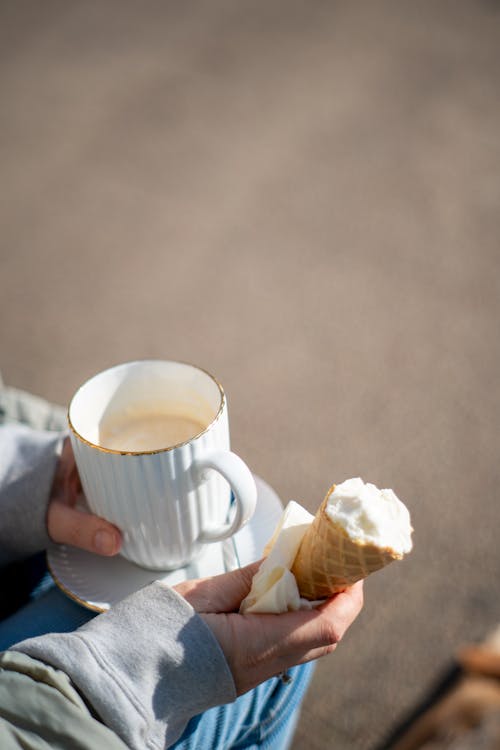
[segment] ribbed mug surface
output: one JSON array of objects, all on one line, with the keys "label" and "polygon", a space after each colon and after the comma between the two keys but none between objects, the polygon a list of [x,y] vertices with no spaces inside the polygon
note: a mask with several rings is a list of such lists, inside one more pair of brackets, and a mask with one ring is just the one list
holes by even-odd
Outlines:
[{"label": "ribbed mug surface", "polygon": [[[109,369],[95,376],[82,385],[73,398],[68,413],[71,440],[84,491],[91,511],[115,524],[123,532],[122,554],[134,563],[153,569],[173,569],[186,565],[202,550],[204,544],[222,539],[234,533],[252,516],[256,501],[256,486],[249,469],[230,449],[227,404],[222,386],[211,375],[194,366],[176,362],[150,360],[126,363]],[[207,426],[199,435],[181,444],[150,451],[122,451],[99,445],[99,428],[110,416],[126,413],[132,407],[146,409],[149,413],[166,408],[167,403],[180,414],[183,408],[203,419]],[[236,495],[230,523],[231,487]]]}]

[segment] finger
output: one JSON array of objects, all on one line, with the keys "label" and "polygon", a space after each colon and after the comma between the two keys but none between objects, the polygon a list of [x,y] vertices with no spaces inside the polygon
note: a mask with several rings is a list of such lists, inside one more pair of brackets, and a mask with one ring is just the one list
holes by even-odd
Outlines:
[{"label": "finger", "polygon": [[331,615],[335,620],[340,641],[346,631],[359,614],[363,606],[363,581],[361,580],[354,584],[344,591],[338,594],[320,607],[320,611],[329,617]]},{"label": "finger", "polygon": [[335,624],[337,640],[341,640],[347,630],[359,614],[363,606],[363,581],[359,581],[337,595],[319,608],[323,616]]},{"label": "finger", "polygon": [[[310,611],[301,611],[287,614],[290,618],[295,617],[295,623],[291,618],[289,623],[283,623],[283,632],[279,641],[280,649],[277,653],[289,654],[294,652],[296,656],[302,653],[304,658],[312,653],[317,651],[322,655],[331,651],[342,639],[347,630],[357,617],[363,606],[363,583],[359,582],[347,590],[336,595],[323,605]],[[316,655],[306,658],[318,658]]]},{"label": "finger", "polygon": [[325,604],[313,610],[291,612],[278,615],[245,615],[250,618],[260,618],[260,640],[263,653],[278,658],[290,659],[292,656],[296,663],[328,653],[340,642],[348,628],[359,614],[363,603],[363,584],[360,582],[346,591],[336,595]]},{"label": "finger", "polygon": [[49,536],[54,542],[68,544],[88,551],[107,556],[111,556],[117,553],[121,546],[121,533],[116,527],[100,517],[82,512],[70,507],[64,503],[56,500],[49,505],[47,524]]},{"label": "finger", "polygon": [[71,469],[68,474],[66,481],[66,489],[67,495],[70,499],[69,504],[74,505],[77,500],[78,496],[82,493],[83,490],[79,474],[75,463]]},{"label": "finger", "polygon": [[207,612],[233,612],[238,610],[242,600],[249,592],[252,580],[262,561],[258,561],[242,568],[209,578],[187,581],[179,584],[174,587],[191,605],[198,613]]},{"label": "finger", "polygon": [[81,484],[72,449],[70,438],[66,437],[63,442],[61,453],[55,472],[50,496],[52,500],[63,502],[68,505],[75,505],[78,495],[81,491]]},{"label": "finger", "polygon": [[333,652],[359,614],[363,606],[363,584],[361,580],[344,592],[337,595],[316,610],[319,617],[308,622],[307,618],[292,634],[289,640],[285,638],[281,641],[283,648],[277,656],[285,663],[294,652],[294,663],[303,663],[320,658]]},{"label": "finger", "polygon": [[75,505],[78,497],[82,491],[82,487],[70,439],[68,436],[65,440],[61,456],[61,463],[64,467],[64,477],[62,487],[63,496],[59,498],[69,505]]}]

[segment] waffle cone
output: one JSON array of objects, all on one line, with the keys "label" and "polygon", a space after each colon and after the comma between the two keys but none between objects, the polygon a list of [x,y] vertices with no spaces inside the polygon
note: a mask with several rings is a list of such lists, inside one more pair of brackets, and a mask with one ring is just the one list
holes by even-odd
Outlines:
[{"label": "waffle cone", "polygon": [[396,559],[401,559],[402,555],[393,550],[380,548],[373,544],[359,542],[350,538],[343,527],[333,521],[326,511],[328,499],[335,488],[334,484],[328,492],[315,517],[303,538],[291,569],[296,579],[301,596],[310,600],[316,600],[328,597],[346,588]]}]

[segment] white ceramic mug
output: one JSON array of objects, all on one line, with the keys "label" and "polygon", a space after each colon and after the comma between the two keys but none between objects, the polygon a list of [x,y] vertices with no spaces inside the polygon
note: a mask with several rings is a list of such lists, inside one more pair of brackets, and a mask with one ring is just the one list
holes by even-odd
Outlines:
[{"label": "white ceramic mug", "polygon": [[[109,369],[93,377],[81,386],[71,401],[68,413],[70,433],[75,458],[90,509],[118,526],[123,534],[122,554],[131,561],[150,569],[175,569],[188,563],[209,543],[220,541],[234,534],[252,517],[256,502],[256,487],[252,474],[244,462],[229,449],[229,432],[226,397],[219,382],[205,371],[192,365],[170,361],[146,360],[126,363]],[[195,416],[203,425],[201,432],[180,444],[159,446],[148,450],[120,450],[102,445],[102,428],[116,417],[133,413],[152,415],[160,412]],[[231,503],[231,488],[235,497]]]}]

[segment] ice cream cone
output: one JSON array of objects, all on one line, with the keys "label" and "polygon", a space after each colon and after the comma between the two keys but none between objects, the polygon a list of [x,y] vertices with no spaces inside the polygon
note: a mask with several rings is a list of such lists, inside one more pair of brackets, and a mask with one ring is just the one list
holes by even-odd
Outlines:
[{"label": "ice cream cone", "polygon": [[401,559],[403,555],[390,548],[381,548],[372,543],[363,542],[350,538],[344,528],[333,520],[326,512],[328,499],[335,489],[334,484],[328,492],[311,525],[304,535],[292,567],[292,572],[295,576],[301,596],[310,600],[316,600],[328,597],[347,588],[357,581],[397,559]]}]

